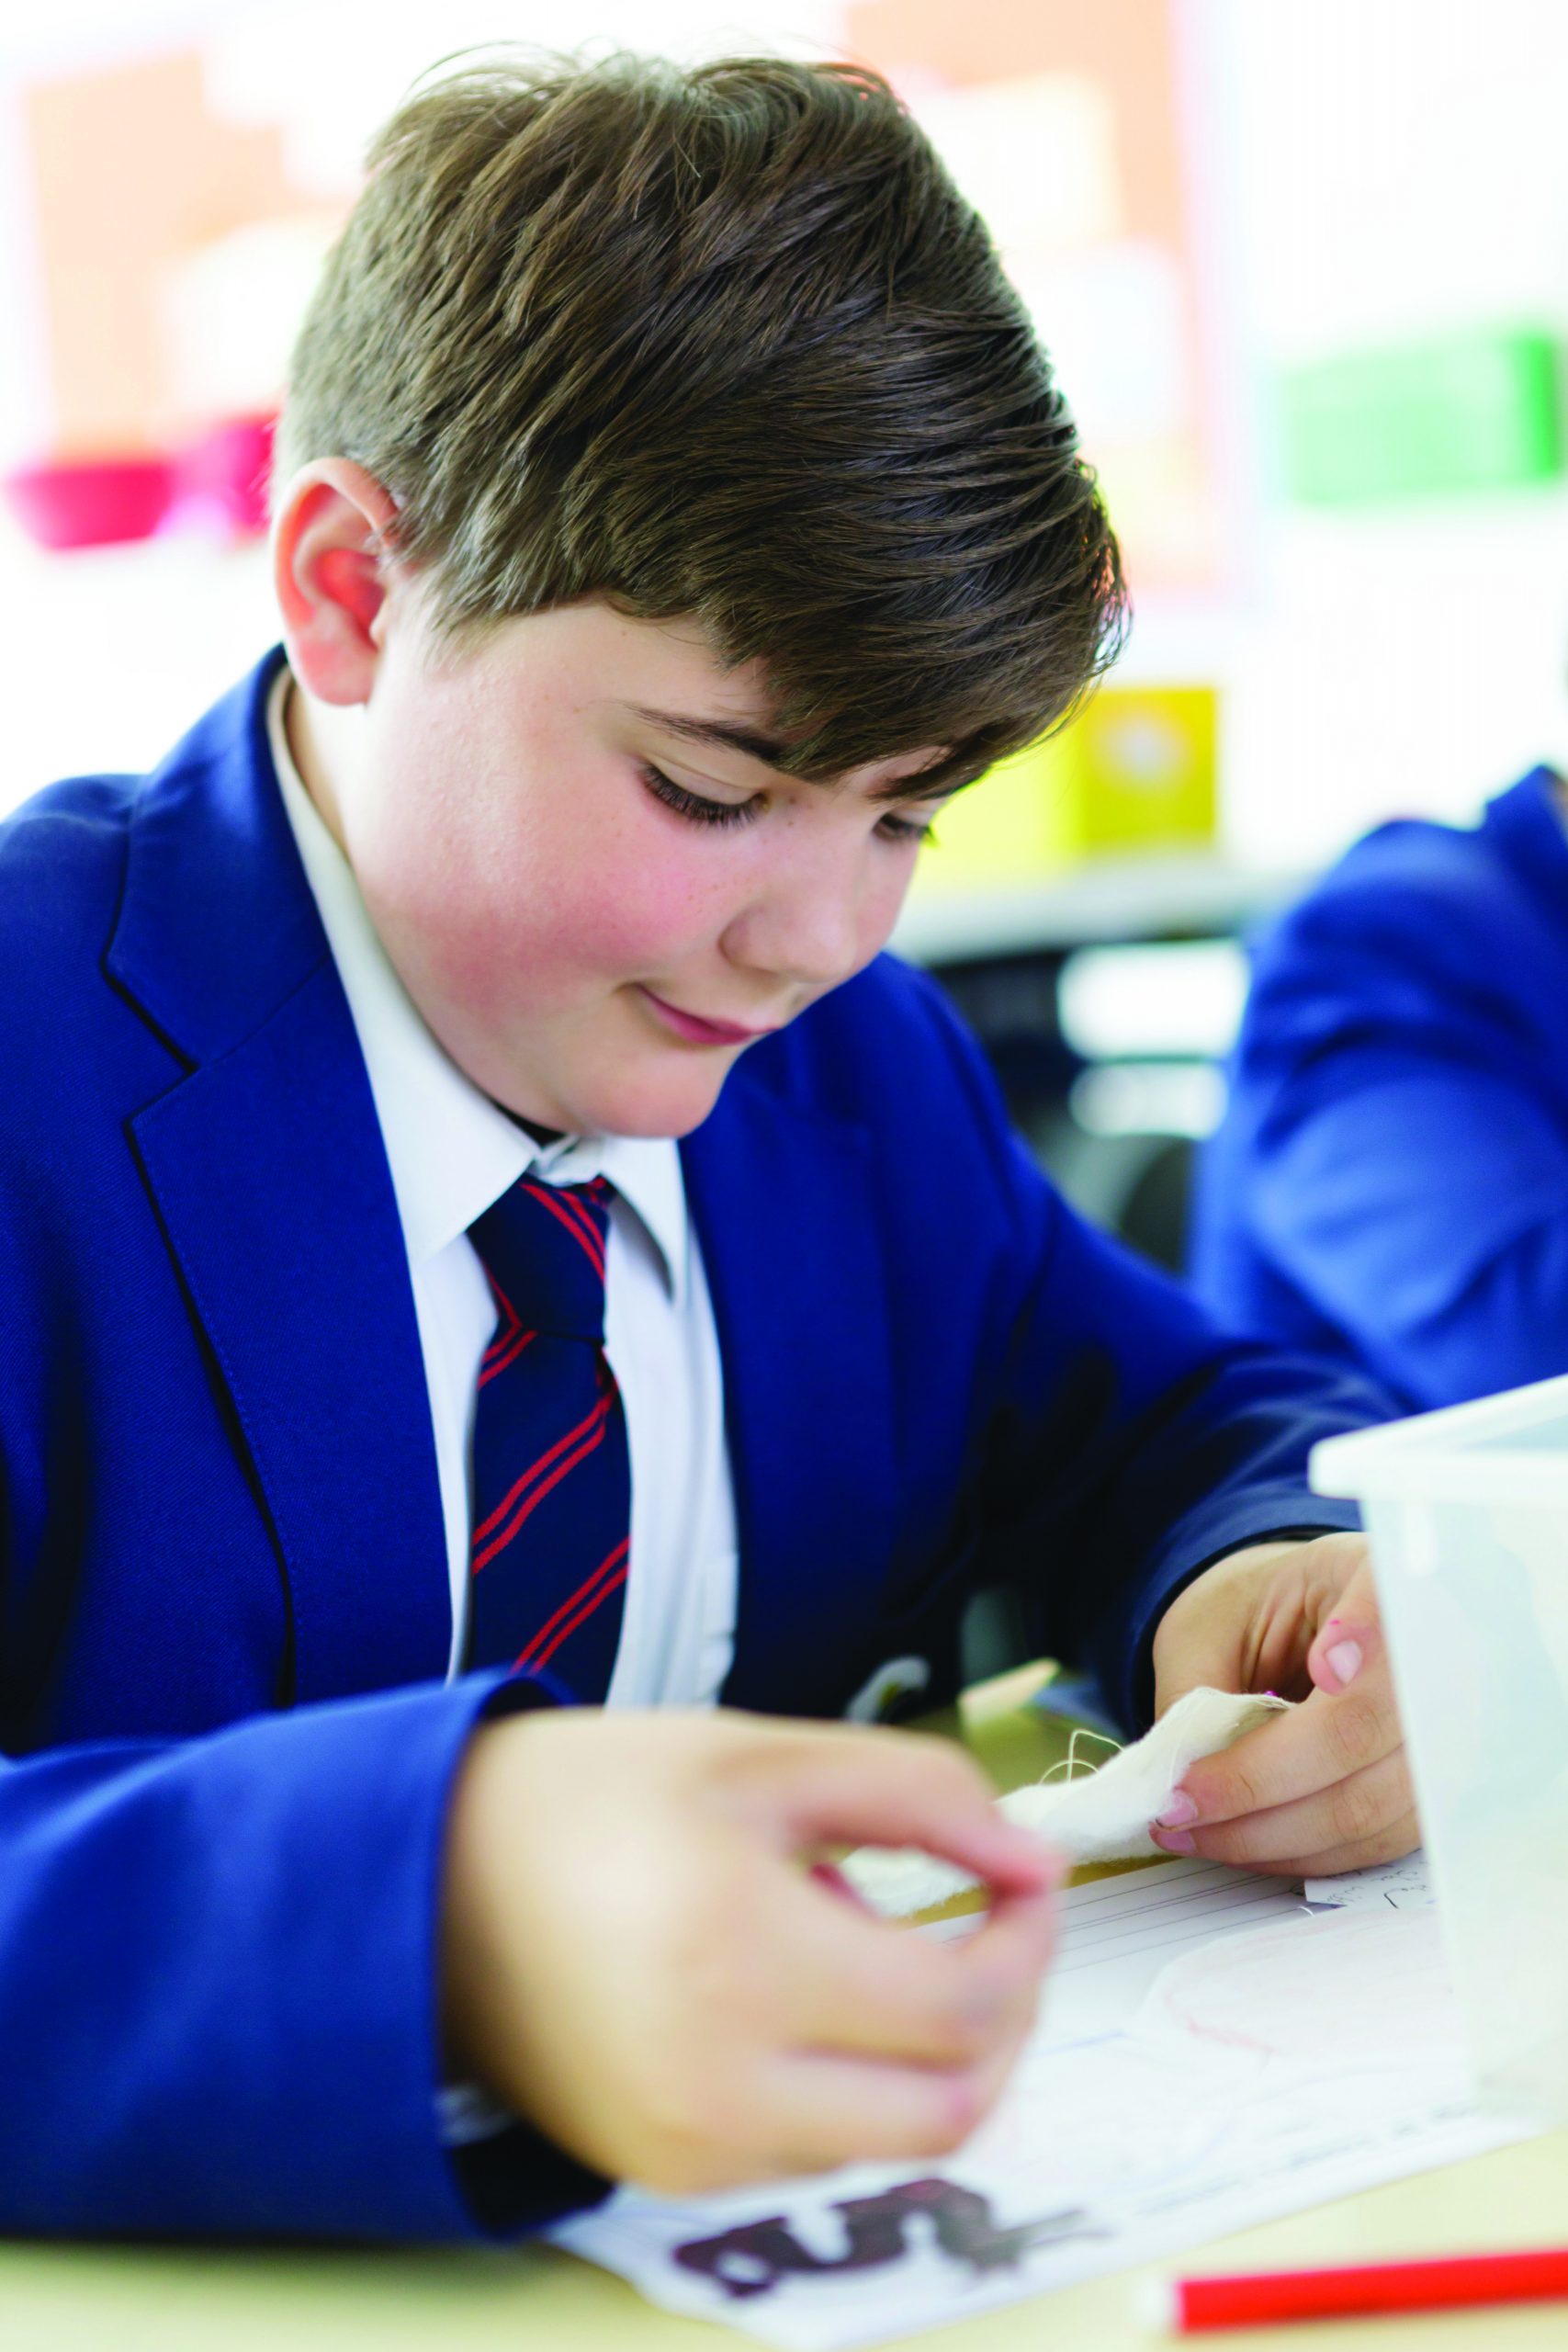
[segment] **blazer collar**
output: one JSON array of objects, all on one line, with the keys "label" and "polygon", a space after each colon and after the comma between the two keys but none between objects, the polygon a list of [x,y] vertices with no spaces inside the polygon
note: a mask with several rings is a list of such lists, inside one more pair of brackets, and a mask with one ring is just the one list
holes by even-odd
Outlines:
[{"label": "blazer collar", "polygon": [[294,1640],[289,1694],[310,1701],[441,1675],[451,1635],[446,1554],[427,1393],[401,1228],[364,1059],[277,792],[265,741],[265,695],[279,658],[276,653],[196,728],[148,783],[132,817],[126,889],[107,968],[186,1063],[186,1076],[131,1118],[131,1141],[273,1532],[288,1585]]},{"label": "blazer collar", "polygon": [[106,960],[108,973],[187,1063],[205,1062],[229,1050],[265,1022],[328,956],[327,944],[273,776],[266,727],[267,697],[284,652],[278,647],[202,718],[151,775],[137,798],[130,821],[123,903]]}]

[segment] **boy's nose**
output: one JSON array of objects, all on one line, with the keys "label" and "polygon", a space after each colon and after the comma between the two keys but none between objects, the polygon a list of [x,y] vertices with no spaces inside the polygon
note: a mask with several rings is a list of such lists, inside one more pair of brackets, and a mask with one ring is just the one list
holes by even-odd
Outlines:
[{"label": "boy's nose", "polygon": [[779,878],[731,925],[725,944],[733,958],[775,977],[821,989],[847,978],[863,962],[862,876],[852,862],[814,859],[799,870]]}]

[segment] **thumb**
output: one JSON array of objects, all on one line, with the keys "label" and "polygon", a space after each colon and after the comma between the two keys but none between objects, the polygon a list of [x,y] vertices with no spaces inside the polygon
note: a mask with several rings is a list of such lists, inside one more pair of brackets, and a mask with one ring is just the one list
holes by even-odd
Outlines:
[{"label": "thumb", "polygon": [[1383,1645],[1381,1618],[1371,1565],[1366,1562],[1353,1574],[1313,1642],[1306,1661],[1314,1685],[1334,1696],[1348,1688],[1371,1662],[1382,1662]]}]

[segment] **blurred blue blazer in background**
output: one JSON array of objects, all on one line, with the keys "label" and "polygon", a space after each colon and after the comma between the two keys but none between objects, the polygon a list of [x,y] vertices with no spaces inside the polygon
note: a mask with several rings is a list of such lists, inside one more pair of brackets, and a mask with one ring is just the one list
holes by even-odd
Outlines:
[{"label": "blurred blue blazer in background", "polygon": [[1436,1407],[1568,1371],[1568,842],[1554,775],[1541,768],[1491,802],[1474,831],[1416,820],[1389,824],[1364,839],[1257,947],[1253,989],[1232,1067],[1230,1109],[1200,1169],[1193,1227],[1192,1273],[1209,1306],[1241,1325],[1363,1367],[1412,1408]]}]

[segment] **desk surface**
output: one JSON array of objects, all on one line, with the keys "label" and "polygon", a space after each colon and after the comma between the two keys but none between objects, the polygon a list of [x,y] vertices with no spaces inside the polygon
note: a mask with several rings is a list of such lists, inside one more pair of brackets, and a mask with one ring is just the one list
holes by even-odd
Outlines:
[{"label": "desk surface", "polygon": [[[517,2251],[413,2254],[265,2253],[0,2246],[0,2346],[13,2352],[716,2352],[747,2339],[651,2310],[626,2284],[546,2246]],[[1560,2243],[1568,2233],[1568,2133],[1559,2133],[1262,2226],[1194,2254],[1192,2268],[1282,2267],[1459,2250]],[[1168,2262],[1085,2284],[907,2341],[948,2352],[1144,2352],[1166,2341],[1138,2315],[1139,2290],[1174,2267]],[[1568,2313],[1561,2304],[1314,2327],[1296,2335],[1241,2330],[1213,2340],[1236,2352],[1298,2344],[1302,2352],[1531,2352],[1568,2343]],[[966,1701],[962,1733],[1003,1787],[1034,1777],[1066,1748],[1062,1729],[1020,1708],[1041,1671],[1029,1668],[988,1686]]]}]

